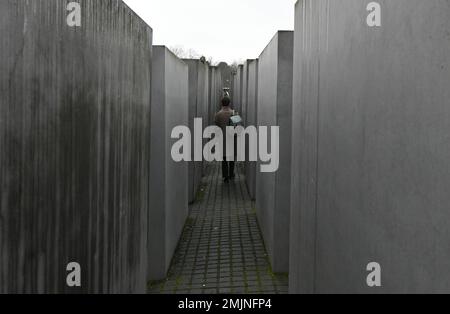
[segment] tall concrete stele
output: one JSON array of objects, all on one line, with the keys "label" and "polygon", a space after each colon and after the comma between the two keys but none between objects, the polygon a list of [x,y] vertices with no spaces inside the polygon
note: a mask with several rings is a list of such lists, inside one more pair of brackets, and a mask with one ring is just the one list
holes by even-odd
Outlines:
[{"label": "tall concrete stele", "polygon": [[[68,12],[64,1],[33,0],[29,1],[0,1],[0,26],[2,41],[0,48],[0,251],[0,293],[145,293],[147,284],[147,216],[149,207],[150,155],[150,120],[152,49],[152,30],[120,0],[80,1],[82,13],[81,27],[71,27],[65,23]],[[80,264],[82,278],[81,287],[68,287],[66,283],[67,265],[73,262]]]},{"label": "tall concrete stele", "polygon": [[[243,92],[244,90],[243,99],[242,116],[245,122],[246,127],[251,126],[257,126],[258,90],[258,59],[252,59],[245,62],[243,69]],[[256,162],[248,162],[245,163],[245,171],[246,185],[251,198],[255,201],[256,195]]]},{"label": "tall concrete stele", "polygon": [[236,73],[234,73],[233,85],[233,89],[232,93],[233,97],[233,109],[239,112],[240,113],[242,113],[243,90],[243,65],[239,65],[236,70]]},{"label": "tall concrete stele", "polygon": [[[293,116],[293,146],[290,287],[292,293],[450,293],[450,225],[450,173],[449,169],[450,99],[450,4],[444,0],[399,0],[381,1],[381,27],[369,27],[366,22],[369,12],[365,9],[369,1],[349,0],[332,1],[320,0],[300,0],[296,6]],[[381,265],[381,287],[368,288],[366,266],[373,261]]]},{"label": "tall concrete stele", "polygon": [[149,213],[149,222],[148,243],[149,249],[148,261],[149,265],[148,280],[152,281],[161,280],[165,278],[183,229],[188,213],[188,162],[175,163],[171,157],[172,140],[171,133],[176,126],[188,125],[189,98],[188,93],[188,66],[165,47],[161,46],[153,46],[153,55],[152,98],[151,147],[152,151],[150,160],[151,164],[150,171],[152,175],[150,183],[150,195],[151,205]]},{"label": "tall concrete stele", "polygon": [[209,66],[209,101],[208,116],[209,120],[208,121],[210,125],[214,124],[215,115],[221,108],[221,99],[223,91],[222,92],[223,85],[222,81],[222,77],[220,74],[219,69],[215,66]]},{"label": "tall concrete stele", "polygon": [[280,130],[279,145],[280,162],[278,171],[271,173],[261,173],[260,168],[260,162],[256,168],[256,207],[258,219],[272,266],[273,271],[279,273],[287,273],[289,269],[289,231],[290,209],[291,157],[292,94],[293,43],[294,36],[292,31],[279,31],[259,57],[258,82],[257,126],[279,126]]},{"label": "tall concrete stele", "polygon": [[[208,86],[208,81],[209,69],[207,64],[197,59],[184,59],[183,61],[188,65],[189,69],[189,126],[191,130],[194,130],[194,118],[202,118],[205,125],[207,123],[209,110],[208,107],[209,101],[208,97],[209,93]],[[195,201],[197,194],[199,190],[204,171],[204,167],[203,162],[199,161],[197,162],[189,162],[189,202],[191,203]],[[194,138],[192,138],[192,147],[194,147]],[[195,159],[193,155],[191,159]]]},{"label": "tall concrete stele", "polygon": [[[233,88],[232,75],[232,70],[230,66],[226,63],[224,62],[220,62],[217,67],[221,76],[222,86],[222,88],[226,88],[231,89]],[[231,95],[230,95],[231,97],[233,96]]]}]

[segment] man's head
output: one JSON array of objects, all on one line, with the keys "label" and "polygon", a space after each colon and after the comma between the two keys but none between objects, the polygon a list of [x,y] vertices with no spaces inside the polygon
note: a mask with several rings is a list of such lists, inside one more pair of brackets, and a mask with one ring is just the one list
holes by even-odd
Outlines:
[{"label": "man's head", "polygon": [[224,97],[221,102],[223,108],[224,107],[229,107],[231,103],[231,101],[229,97]]}]

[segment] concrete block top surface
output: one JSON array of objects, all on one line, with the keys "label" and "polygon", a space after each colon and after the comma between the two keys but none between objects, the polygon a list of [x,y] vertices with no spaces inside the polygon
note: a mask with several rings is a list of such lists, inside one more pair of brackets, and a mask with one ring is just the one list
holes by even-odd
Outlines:
[{"label": "concrete block top surface", "polygon": [[[270,41],[263,50],[260,55],[258,59],[259,59],[265,54],[269,47],[276,43],[276,44],[281,43],[284,39],[288,39],[293,40],[294,36],[294,31],[282,30],[278,30],[280,31],[277,31]],[[250,59],[246,61],[252,61],[255,59]],[[281,47],[282,49],[282,44]]]},{"label": "concrete block top surface", "polygon": [[185,59],[179,58],[171,49],[166,46],[162,45],[154,45],[153,48],[154,51],[160,50],[164,50],[166,53],[179,60],[179,62],[183,63],[187,65],[185,61]]}]

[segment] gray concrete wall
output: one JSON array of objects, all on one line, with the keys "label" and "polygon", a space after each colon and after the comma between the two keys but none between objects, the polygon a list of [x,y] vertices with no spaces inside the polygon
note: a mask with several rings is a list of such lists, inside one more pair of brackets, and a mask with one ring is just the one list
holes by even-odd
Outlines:
[{"label": "gray concrete wall", "polygon": [[197,100],[198,98],[198,115],[203,118],[204,125],[208,125],[209,102],[208,95],[209,89],[208,74],[209,70],[209,66],[200,62],[199,65],[199,86]]},{"label": "gray concrete wall", "polygon": [[238,98],[237,110],[242,113],[244,92],[244,67],[243,65],[239,65],[238,69],[239,81],[238,87],[239,91]]},{"label": "gray concrete wall", "polygon": [[[209,125],[209,100],[208,96],[209,90],[208,80],[209,68],[208,64],[200,62],[198,70],[199,70],[199,74],[198,78],[199,82],[198,97],[197,95],[198,105],[198,116],[203,119],[203,129]],[[203,161],[202,166],[202,174],[201,172],[202,178],[206,171],[207,163]],[[203,145],[206,145],[206,140],[203,140]]]},{"label": "gray concrete wall", "polygon": [[[254,60],[248,60],[245,65],[244,70],[246,74],[246,102],[245,109],[243,113],[243,120],[244,118],[247,126],[257,126],[258,90],[258,59]],[[256,162],[245,162],[245,169],[246,183],[250,196],[254,201],[256,197]]]},{"label": "gray concrete wall", "polygon": [[233,92],[233,108],[240,113],[242,113],[242,97],[243,91],[242,93],[243,87],[243,65],[239,65],[237,69],[237,73],[234,77]]},{"label": "gray concrete wall", "polygon": [[[291,292],[388,293],[450,292],[449,205],[450,174],[448,164],[450,153],[448,142],[449,127],[450,27],[450,7],[447,1],[392,0],[379,1],[382,7],[382,27],[370,29],[366,23],[366,1],[349,0],[335,1],[298,1],[296,9],[294,111],[292,206],[291,267],[290,272]],[[366,267],[369,262],[378,262],[382,268],[382,288],[368,288]]]},{"label": "gray concrete wall", "polygon": [[260,168],[260,162],[256,168],[256,207],[258,219],[274,272],[289,272],[289,231],[290,207],[291,159],[291,136],[292,114],[292,78],[293,56],[293,32],[283,31],[277,33],[259,57],[257,126],[280,126],[279,153],[280,162],[278,171],[271,173],[261,173]]},{"label": "gray concrete wall", "polygon": [[242,87],[242,105],[241,109],[242,117],[243,120],[245,125],[247,125],[248,113],[247,115],[248,108],[247,110],[248,104],[248,76],[249,69],[248,65],[249,61],[245,61],[243,65]]},{"label": "gray concrete wall", "polygon": [[209,87],[210,93],[209,114],[210,124],[214,124],[215,119],[215,115],[221,108],[221,101],[223,92],[222,87],[222,77],[218,68],[214,66],[210,66],[210,74],[211,78]]},{"label": "gray concrete wall", "polygon": [[[2,38],[0,49],[0,287],[0,293],[103,293],[133,293],[146,291],[147,251],[147,217],[149,206],[150,102],[152,30],[119,0],[80,1],[82,10],[82,27],[72,29],[66,25],[66,1],[35,0],[31,1],[3,0],[0,4],[0,31]],[[82,268],[82,288],[68,288],[66,284],[66,266],[71,262],[78,262]]]},{"label": "gray concrete wall", "polygon": [[[208,65],[203,63],[197,59],[184,59],[184,62],[189,66],[189,127],[192,133],[194,132],[194,118],[203,118],[204,127],[207,124],[208,116]],[[189,162],[189,201],[190,203],[194,202],[202,179],[204,168],[203,162]],[[194,149],[192,149],[192,158],[194,161]],[[194,135],[192,141],[192,147],[194,147]]]},{"label": "gray concrete wall", "polygon": [[216,99],[216,103],[214,104],[214,108],[216,112],[220,111],[222,106],[221,105],[221,101],[223,97],[223,91],[224,83],[223,78],[218,68],[216,68],[216,74],[217,74],[216,78],[215,87]]},{"label": "gray concrete wall", "polygon": [[234,107],[233,102],[234,104],[234,92],[235,80],[236,78],[234,74],[232,73],[231,72],[230,79],[231,77],[230,89],[229,93],[231,102],[233,107]]},{"label": "gray concrete wall", "polygon": [[213,66],[209,66],[208,71],[208,98],[209,102],[208,107],[208,122],[209,124],[213,124],[214,120],[214,116],[215,112],[214,108],[215,100],[215,90],[213,86],[214,86],[215,82],[215,69]]},{"label": "gray concrete wall", "polygon": [[233,85],[232,88],[232,97],[231,101],[232,101],[233,108],[236,108],[237,101],[238,101],[237,97],[238,93],[238,88],[237,86],[239,83],[238,79],[239,81],[238,75],[237,73],[233,73],[232,76]]},{"label": "gray concrete wall", "polygon": [[232,72],[231,68],[227,63],[223,62],[222,62],[218,64],[217,69],[219,70],[221,77],[222,86],[221,89],[226,88],[230,88],[231,90],[233,86],[232,83]]},{"label": "gray concrete wall", "polygon": [[148,280],[160,280],[165,278],[185,223],[188,213],[188,164],[185,162],[175,163],[171,156],[171,150],[174,140],[171,139],[171,133],[174,127],[188,125],[188,66],[165,47],[159,46],[153,46],[152,89],[151,150],[150,171],[151,175],[150,186],[150,198],[151,206],[149,214],[148,251],[149,270],[148,275]]}]

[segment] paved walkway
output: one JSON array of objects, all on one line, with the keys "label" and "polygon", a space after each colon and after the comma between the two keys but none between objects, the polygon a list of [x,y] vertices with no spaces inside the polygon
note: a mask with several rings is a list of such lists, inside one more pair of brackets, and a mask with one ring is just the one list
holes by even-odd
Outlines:
[{"label": "paved walkway", "polygon": [[237,171],[237,177],[234,183],[224,184],[221,179],[219,162],[207,166],[202,188],[197,200],[191,207],[189,217],[167,278],[164,282],[150,283],[149,293],[211,294],[224,293],[244,294],[249,293],[287,293],[287,275],[276,275],[272,273],[256,218],[254,206],[248,194],[241,171]]}]

